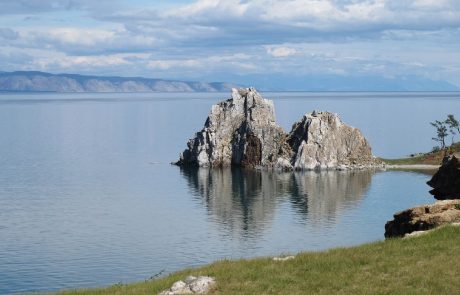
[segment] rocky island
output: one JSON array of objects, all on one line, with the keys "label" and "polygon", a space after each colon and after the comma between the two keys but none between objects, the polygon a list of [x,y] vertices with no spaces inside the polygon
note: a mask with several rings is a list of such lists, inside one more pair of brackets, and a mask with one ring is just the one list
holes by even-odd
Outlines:
[{"label": "rocky island", "polygon": [[202,130],[196,133],[194,137],[188,141],[187,148],[180,155],[180,159],[175,164],[182,166],[219,167],[234,165],[255,168],[265,168],[281,170],[346,169],[360,169],[380,166],[381,164],[372,154],[370,145],[359,130],[343,123],[337,114],[327,112],[315,111],[305,114],[299,122],[294,123],[290,133],[286,133],[276,122],[273,101],[264,98],[253,88],[232,89],[232,98],[213,106]]}]

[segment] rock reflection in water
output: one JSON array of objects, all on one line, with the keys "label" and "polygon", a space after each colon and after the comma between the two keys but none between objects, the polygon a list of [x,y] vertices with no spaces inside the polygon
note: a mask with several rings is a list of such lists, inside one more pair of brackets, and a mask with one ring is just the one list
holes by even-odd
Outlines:
[{"label": "rock reflection in water", "polygon": [[305,216],[305,220],[320,223],[324,221],[330,222],[336,218],[340,211],[352,206],[361,200],[364,196],[370,185],[374,171],[366,170],[361,171],[347,171],[297,172],[293,174],[292,190],[290,194],[291,202],[296,209]]},{"label": "rock reflection in water", "polygon": [[261,232],[273,219],[278,205],[284,202],[289,202],[302,221],[317,223],[333,221],[341,210],[348,208],[362,199],[371,182],[373,171],[328,171],[316,172],[312,171],[300,172],[280,172],[264,171],[236,168],[214,169],[189,167],[191,168],[181,168],[181,172],[187,180],[192,194],[203,200],[208,212],[223,226],[234,234],[253,235]]},{"label": "rock reflection in water", "polygon": [[189,168],[185,167],[180,169],[186,178],[191,189],[192,194],[204,199],[207,208],[211,215],[218,219],[218,223],[224,226],[234,234],[240,233],[244,235],[248,234],[253,235],[263,229],[265,223],[272,221],[275,211],[277,198],[287,191],[286,185],[290,183],[290,174],[286,173],[282,174],[269,173],[246,169],[234,168],[215,169],[203,168]]}]

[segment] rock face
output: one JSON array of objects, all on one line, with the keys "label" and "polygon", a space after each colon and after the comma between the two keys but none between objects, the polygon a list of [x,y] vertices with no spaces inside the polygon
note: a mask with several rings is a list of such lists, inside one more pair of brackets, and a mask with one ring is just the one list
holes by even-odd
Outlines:
[{"label": "rock face", "polygon": [[326,112],[316,112],[304,115],[300,122],[295,123],[289,136],[288,143],[294,151],[295,155],[292,160],[292,164],[295,170],[314,169],[359,168],[375,165],[375,160],[372,154],[370,145],[358,129],[343,124],[337,114]]},{"label": "rock face", "polygon": [[439,200],[452,199],[460,199],[460,163],[455,156],[445,157],[442,165],[430,181],[427,182],[427,184],[434,188],[430,192],[435,198]]},{"label": "rock face", "polygon": [[192,139],[187,144],[188,148],[181,155],[177,164],[182,165],[190,164],[205,167],[211,167],[228,166],[232,164],[253,167],[259,166],[285,168],[290,169],[291,151],[285,140],[287,136],[281,127],[276,124],[275,119],[273,102],[264,98],[253,88],[247,89],[232,89],[232,98],[213,106],[210,114],[206,121],[203,129]]},{"label": "rock face", "polygon": [[315,112],[304,115],[300,122],[295,123],[290,134],[286,134],[282,128],[276,124],[275,119],[273,102],[263,98],[254,88],[232,89],[232,98],[213,106],[210,114],[206,121],[203,129],[194,136],[187,144],[188,148],[180,155],[180,160],[175,164],[182,165],[194,165],[204,167],[214,167],[236,165],[247,167],[264,167],[285,170],[339,169],[374,167],[378,164],[372,154],[369,144],[358,129],[343,124],[337,114],[326,112]]},{"label": "rock face", "polygon": [[196,277],[192,276],[188,276],[184,281],[178,281],[174,283],[170,289],[160,292],[159,295],[167,295],[190,294],[207,294],[210,290],[216,283],[215,279],[211,277],[203,276]]},{"label": "rock face", "polygon": [[402,236],[417,231],[424,231],[432,229],[441,225],[460,221],[460,200],[445,200],[443,201],[438,201],[434,204],[430,205],[425,205],[409,209],[395,214],[393,220],[386,223],[385,228],[385,238]]}]

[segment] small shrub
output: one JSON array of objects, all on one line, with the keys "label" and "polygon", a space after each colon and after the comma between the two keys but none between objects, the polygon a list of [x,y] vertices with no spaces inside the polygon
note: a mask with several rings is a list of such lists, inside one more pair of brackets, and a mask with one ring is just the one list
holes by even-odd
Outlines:
[{"label": "small shrub", "polygon": [[455,204],[455,208],[458,210],[460,210],[460,202],[459,204]]},{"label": "small shrub", "polygon": [[439,152],[441,150],[439,146],[435,146],[433,147],[431,152],[434,153]]}]

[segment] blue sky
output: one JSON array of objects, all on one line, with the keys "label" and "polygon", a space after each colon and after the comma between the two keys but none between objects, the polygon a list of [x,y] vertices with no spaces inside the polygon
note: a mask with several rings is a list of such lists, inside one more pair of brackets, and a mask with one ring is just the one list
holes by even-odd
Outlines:
[{"label": "blue sky", "polygon": [[366,1],[344,0],[251,0],[144,1],[72,0],[0,0],[0,71],[37,70],[58,73],[74,73],[200,80],[226,80],[241,75],[266,75],[275,76],[330,75],[347,77],[368,75],[395,78],[408,76],[436,80],[445,80],[460,87],[460,0],[372,0]]}]

